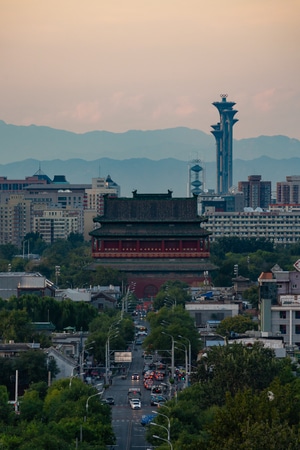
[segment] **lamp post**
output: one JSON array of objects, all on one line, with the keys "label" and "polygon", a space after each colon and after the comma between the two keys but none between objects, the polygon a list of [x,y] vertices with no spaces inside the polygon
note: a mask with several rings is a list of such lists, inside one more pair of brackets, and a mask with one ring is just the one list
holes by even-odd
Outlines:
[{"label": "lamp post", "polygon": [[187,341],[188,341],[189,345],[189,355],[188,362],[189,360],[188,366],[187,381],[187,385],[189,385],[189,380],[191,372],[191,363],[192,365],[191,356],[191,341],[187,338],[181,335],[178,335],[179,338],[184,339]]},{"label": "lamp post", "polygon": [[[188,362],[187,349],[186,345],[180,342],[176,341],[175,342],[183,346],[184,348],[184,349],[176,347],[177,349],[185,352],[185,368],[186,376],[187,378],[188,366]],[[187,387],[187,379],[185,379],[185,387]]]},{"label": "lamp post", "polygon": [[163,427],[167,432],[168,439],[170,442],[170,420],[168,416],[164,414],[160,413],[156,411],[152,411],[153,414],[154,412],[154,414],[162,416],[167,419],[168,424],[168,428],[165,427],[159,424],[153,423],[155,422],[151,422],[152,425],[155,425]]},{"label": "lamp post", "polygon": [[166,297],[164,302],[166,306],[171,306],[173,311],[174,311],[174,309],[177,305],[177,300],[175,299],[170,298]]},{"label": "lamp post", "polygon": [[172,342],[171,353],[171,374],[173,380],[174,378],[174,339],[172,335],[167,333],[163,331],[162,330],[162,334],[164,334],[170,337],[171,337]]},{"label": "lamp post", "polygon": [[23,243],[23,261],[25,257],[25,244],[27,241],[27,259],[29,259],[29,244],[30,244],[29,240],[24,240]]},{"label": "lamp post", "polygon": [[88,407],[89,401],[91,398],[102,394],[102,391],[101,391],[97,392],[98,393],[92,395],[87,398],[86,405],[86,415],[88,412]]},{"label": "lamp post", "polygon": [[172,444],[169,440],[159,437],[161,436],[153,435],[153,438],[155,438],[163,441],[168,443],[170,447],[171,450],[173,450],[173,448]]},{"label": "lamp post", "polygon": [[58,265],[56,265],[55,268],[56,286],[58,286],[58,278],[60,274],[60,269],[62,268]]},{"label": "lamp post", "polygon": [[135,282],[131,282],[128,287],[125,295],[122,300],[121,318],[122,320],[123,318],[125,310],[127,313],[128,305],[128,299],[130,295],[134,292],[136,284]]},{"label": "lamp post", "polygon": [[[108,384],[108,376],[110,369],[110,339],[112,339],[116,337],[119,333],[119,330],[111,330],[111,326],[108,333],[106,344],[105,347],[105,383]],[[113,331],[112,335],[111,333]]]}]

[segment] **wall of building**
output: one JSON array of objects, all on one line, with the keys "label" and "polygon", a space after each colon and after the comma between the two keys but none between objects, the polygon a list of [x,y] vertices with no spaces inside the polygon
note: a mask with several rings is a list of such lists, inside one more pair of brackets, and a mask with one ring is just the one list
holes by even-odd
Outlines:
[{"label": "wall of building", "polygon": [[260,237],[268,239],[275,243],[295,243],[299,241],[300,237],[300,211],[252,211],[250,212],[231,213],[221,212],[206,212],[205,215],[208,220],[205,225],[206,230],[211,232],[210,240],[213,241],[218,238],[223,236],[227,237],[234,236],[242,238]]}]

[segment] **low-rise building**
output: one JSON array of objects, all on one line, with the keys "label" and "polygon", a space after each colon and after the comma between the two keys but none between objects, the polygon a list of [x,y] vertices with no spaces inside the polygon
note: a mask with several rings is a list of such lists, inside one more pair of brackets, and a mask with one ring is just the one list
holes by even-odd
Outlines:
[{"label": "low-rise building", "polygon": [[210,240],[213,241],[221,237],[231,237],[233,236],[245,239],[250,238],[264,238],[279,244],[289,244],[298,242],[300,238],[300,210],[278,210],[263,211],[262,209],[252,210],[251,208],[242,212],[212,212],[206,211],[204,216],[208,219],[205,225],[206,230],[210,232]]},{"label": "low-rise building", "polygon": [[300,273],[298,270],[294,271],[283,271],[280,267],[276,265],[271,272],[261,274],[258,280],[260,296],[259,301],[259,311],[260,327],[261,331],[270,333],[274,336],[281,336],[287,345],[300,347]]},{"label": "low-rise building", "polygon": [[8,300],[11,296],[19,297],[26,294],[33,294],[42,297],[46,296],[51,297],[55,297],[55,287],[53,283],[39,273],[37,272],[28,273],[26,272],[0,272],[0,297],[4,300]]},{"label": "low-rise building", "polygon": [[228,317],[233,317],[238,315],[241,307],[239,302],[226,302],[210,300],[202,300],[204,301],[191,302],[185,303],[185,308],[189,313],[194,320],[195,325],[199,331],[204,331],[202,332],[210,331],[216,327],[222,320]]}]

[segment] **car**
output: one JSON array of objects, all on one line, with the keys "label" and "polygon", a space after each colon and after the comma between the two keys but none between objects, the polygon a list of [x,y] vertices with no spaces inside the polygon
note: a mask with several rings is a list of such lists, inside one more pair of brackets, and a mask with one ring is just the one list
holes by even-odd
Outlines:
[{"label": "car", "polygon": [[136,345],[142,345],[143,341],[141,340],[136,340]]},{"label": "car", "polygon": [[140,380],[140,375],[137,373],[133,373],[131,377],[132,380]]},{"label": "car", "polygon": [[136,410],[141,409],[141,401],[138,399],[131,399],[130,401],[130,405],[131,409]]},{"label": "car", "polygon": [[164,396],[160,395],[151,395],[151,406],[157,406],[162,403],[165,402],[166,402],[167,399]]},{"label": "car", "polygon": [[141,331],[137,333],[139,334],[137,335],[143,336],[147,336],[148,335],[147,331]]},{"label": "car", "polygon": [[141,423],[142,426],[145,426],[149,424],[154,420],[157,415],[155,414],[151,414],[147,415],[143,415],[140,423]]},{"label": "car", "polygon": [[114,398],[112,397],[109,397],[101,399],[101,403],[108,405],[114,405]]},{"label": "car", "polygon": [[146,379],[148,378],[144,379],[144,385],[145,389],[150,390],[151,390],[151,389],[153,385],[153,380],[151,379]]},{"label": "car", "polygon": [[112,405],[116,404],[115,403],[114,398],[112,397],[107,397],[106,400],[107,404]]},{"label": "car", "polygon": [[164,375],[160,372],[155,372],[154,376],[157,381],[163,381],[164,377]]}]

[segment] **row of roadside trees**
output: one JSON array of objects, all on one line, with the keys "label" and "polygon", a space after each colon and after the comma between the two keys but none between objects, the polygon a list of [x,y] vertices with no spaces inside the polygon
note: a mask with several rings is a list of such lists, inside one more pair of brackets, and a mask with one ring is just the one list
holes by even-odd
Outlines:
[{"label": "row of roadside trees", "polygon": [[[174,450],[255,450],[266,448],[273,450],[298,449],[300,445],[300,382],[298,365],[289,358],[276,358],[274,352],[258,342],[251,346],[236,343],[231,345],[213,347],[209,350],[202,349],[202,343],[191,319],[184,309],[184,302],[179,300],[177,304],[166,302],[161,308],[147,316],[151,326],[151,333],[144,341],[145,350],[161,353],[159,349],[171,349],[171,335],[176,342],[180,341],[179,335],[185,337],[184,344],[189,339],[192,346],[192,370],[189,387],[181,391],[158,410],[158,415],[154,420],[160,427],[147,425],[147,438],[156,448],[167,449],[169,445],[152,436],[156,435],[166,440],[166,430],[170,425],[170,441]],[[222,321],[218,330],[226,339],[232,331],[241,333],[256,326],[249,315],[240,316]],[[162,287],[157,305],[172,292],[181,288],[182,292],[178,299],[184,298],[186,289],[177,282],[175,286],[170,283]],[[175,363],[183,365],[183,357],[180,345],[176,344]]]}]

